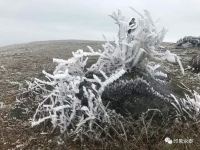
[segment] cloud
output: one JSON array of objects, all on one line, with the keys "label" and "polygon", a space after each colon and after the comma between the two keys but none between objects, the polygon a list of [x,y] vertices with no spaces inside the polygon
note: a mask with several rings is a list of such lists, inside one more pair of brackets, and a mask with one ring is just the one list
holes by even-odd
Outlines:
[{"label": "cloud", "polygon": [[131,6],[140,11],[147,8],[155,19],[160,18],[161,20],[161,24],[165,26],[169,31],[166,36],[165,41],[175,41],[186,35],[190,35],[199,36],[200,30],[199,26],[200,24],[200,9],[197,7],[200,5],[200,1],[194,0],[169,0],[165,1],[155,0],[108,0],[89,0],[85,1],[81,0],[30,0],[21,0],[17,1],[9,0],[0,0],[0,33],[1,37],[0,41],[0,45],[42,40],[77,39],[103,40],[102,35],[106,35],[111,40],[116,34],[117,27],[115,25],[108,15],[119,8],[123,11],[125,15],[130,16],[135,14],[128,8]]}]

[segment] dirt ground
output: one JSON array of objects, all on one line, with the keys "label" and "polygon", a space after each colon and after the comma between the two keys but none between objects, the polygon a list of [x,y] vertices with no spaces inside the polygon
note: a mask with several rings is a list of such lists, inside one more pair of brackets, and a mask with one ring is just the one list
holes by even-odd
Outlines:
[{"label": "dirt ground", "polygon": [[[18,89],[20,85],[19,83],[23,83],[27,80],[32,80],[33,78],[42,76],[41,71],[44,70],[51,72],[55,66],[52,62],[52,58],[59,58],[66,59],[71,56],[71,52],[80,49],[87,49],[87,44],[97,50],[102,48],[101,47],[102,42],[88,41],[46,41],[44,42],[35,42],[31,43],[8,46],[0,48],[0,106],[3,105],[0,109],[0,150],[15,149],[77,149],[76,143],[68,144],[67,141],[63,141],[57,136],[52,134],[48,135],[45,133],[38,131],[38,129],[32,129],[29,121],[25,120],[20,120],[14,119],[9,117],[10,113],[10,109],[15,102],[15,98],[17,93],[19,92]],[[170,65],[164,69],[179,82],[182,82],[188,87],[197,91],[200,92],[200,84],[199,76],[186,69],[186,74],[182,76],[178,65]],[[179,55],[182,59],[183,64],[185,69],[187,68],[189,60],[198,53],[200,49],[176,49],[174,44],[167,43],[163,43],[163,46]],[[84,149],[84,143],[82,148]],[[61,143],[65,142],[65,144]]]}]

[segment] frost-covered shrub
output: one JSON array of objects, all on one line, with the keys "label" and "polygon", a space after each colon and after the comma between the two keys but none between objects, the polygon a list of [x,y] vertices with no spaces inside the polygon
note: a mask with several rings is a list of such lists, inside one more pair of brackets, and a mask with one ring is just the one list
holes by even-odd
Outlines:
[{"label": "frost-covered shrub", "polygon": [[198,73],[200,72],[200,55],[198,54],[194,56],[193,56],[191,60],[189,65],[191,66],[193,72]]},{"label": "frost-covered shrub", "polygon": [[[90,130],[92,130],[92,125],[94,120],[97,120],[101,122],[109,122],[109,117],[107,114],[105,106],[102,103],[101,94],[106,86],[111,83],[125,73],[125,69],[117,70],[117,73],[111,75],[108,78],[102,70],[101,73],[105,79],[103,81],[95,75],[93,75],[94,79],[87,79],[84,75],[84,67],[86,64],[86,59],[82,57],[90,55],[90,56],[98,54],[92,51],[91,53],[79,51],[74,53],[72,58],[66,61],[62,60],[54,59],[54,63],[55,62],[59,63],[52,75],[43,71],[44,75],[49,80],[44,81],[37,79],[33,83],[30,88],[34,91],[40,91],[43,98],[39,105],[33,118],[32,124],[33,126],[37,125],[46,120],[50,119],[54,127],[59,127],[61,132],[63,132],[68,129],[73,129],[68,131],[78,132],[87,122],[89,122]],[[88,80],[91,84],[91,90],[83,86],[83,96],[87,99],[88,105],[84,107],[81,102],[77,95],[79,92],[79,86],[84,80]],[[98,83],[99,87],[96,87],[95,83]]]},{"label": "frost-covered shrub", "polygon": [[[160,94],[157,86],[155,91],[153,86],[157,84],[164,84],[168,75],[159,70],[160,65],[157,62],[166,60],[173,63],[178,62],[184,75],[184,70],[178,56],[168,51],[164,52],[160,52],[158,49],[163,39],[165,33],[165,29],[158,31],[148,11],[144,11],[144,14],[140,14],[133,9],[138,16],[137,21],[133,17],[131,21],[122,16],[121,12],[111,14],[111,16],[119,27],[118,38],[115,42],[106,42],[103,46],[103,50],[95,51],[89,46],[89,52],[84,52],[82,49],[72,53],[74,55],[67,60],[57,59],[53,59],[53,62],[58,63],[52,75],[44,71],[43,72],[46,78],[46,80],[35,79],[33,83],[29,83],[29,88],[28,90],[33,92],[37,95],[39,95],[40,101],[32,120],[32,126],[37,125],[47,120],[50,120],[54,128],[58,127],[62,133],[65,132],[78,135],[83,132],[86,133],[95,130],[96,126],[102,128],[101,123],[109,124],[111,123],[108,109],[102,101],[102,95],[109,85],[116,83],[118,87],[121,83],[120,78],[129,72],[140,73],[136,71],[139,69],[142,75],[149,76],[152,80],[150,83],[141,78],[137,78],[132,80],[123,80],[123,86],[131,84],[134,90],[139,93],[142,90],[146,91],[146,94],[152,93],[158,97],[164,97],[170,95]],[[98,61],[88,68],[86,67],[88,58],[92,56],[98,56]],[[132,91],[123,91],[127,93]],[[142,83],[140,87],[138,83]]]},{"label": "frost-covered shrub", "polygon": [[199,47],[200,47],[200,37],[188,36],[184,36],[186,37],[179,39],[176,43],[178,49],[179,47],[182,48]]},{"label": "frost-covered shrub", "polygon": [[148,60],[152,59],[153,60],[166,60],[173,63],[178,62],[181,68],[183,74],[184,74],[184,70],[181,64],[179,57],[175,54],[173,54],[169,51],[163,52],[165,53],[159,51],[158,48],[163,39],[166,32],[164,28],[162,30],[158,31],[156,26],[153,21],[148,11],[144,10],[144,15],[137,13],[140,16],[135,23],[131,23],[122,15],[120,9],[117,13],[113,13],[111,16],[119,27],[118,35],[118,39],[116,40],[114,44],[107,42],[103,45],[104,50],[102,54],[99,58],[97,62],[89,69],[93,71],[101,69],[105,72],[109,73],[116,70],[116,68],[122,67],[126,69],[124,70],[135,68],[133,67],[137,66],[145,68],[147,66]]},{"label": "frost-covered shrub", "polygon": [[167,96],[171,93],[165,88],[163,91],[157,88],[157,85],[165,87],[165,85],[162,85],[165,83],[156,82],[158,81],[153,81],[154,79],[147,78],[143,77],[144,78],[138,77],[134,79],[127,79],[126,76],[123,76],[123,79],[118,80],[118,81],[111,84],[107,87],[105,88],[105,92],[103,93],[102,98],[103,99],[105,104],[107,103],[105,102],[109,103],[109,108],[114,109],[115,109],[117,113],[123,114],[124,117],[128,114],[139,117],[141,113],[146,111],[151,108],[155,108],[159,109],[164,110],[163,107],[168,107],[167,100],[169,97]]},{"label": "frost-covered shrub", "polygon": [[178,114],[180,117],[184,117],[185,121],[188,118],[193,120],[195,121],[199,120],[200,110],[200,95],[195,91],[194,91],[191,96],[190,96],[186,94],[185,97],[186,98],[177,99],[174,95],[170,95],[173,97],[173,101],[171,103],[176,109],[177,116]]}]

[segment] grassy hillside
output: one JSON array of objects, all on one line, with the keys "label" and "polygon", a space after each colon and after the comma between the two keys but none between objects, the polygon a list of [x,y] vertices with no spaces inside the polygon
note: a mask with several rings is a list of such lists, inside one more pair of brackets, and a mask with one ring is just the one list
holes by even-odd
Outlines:
[{"label": "grassy hillside", "polygon": [[[0,149],[42,149],[88,149],[103,148],[112,149],[112,147],[119,149],[125,148],[128,149],[168,149],[172,148],[177,149],[198,149],[200,145],[199,136],[200,136],[199,123],[194,124],[186,123],[177,124],[172,127],[163,126],[165,127],[150,126],[148,136],[146,131],[145,125],[138,120],[138,122],[127,123],[127,126],[133,126],[135,123],[135,128],[132,128],[133,133],[137,133],[136,129],[142,131],[135,136],[140,137],[134,140],[134,137],[125,140],[119,136],[115,139],[111,139],[110,142],[105,143],[102,141],[95,140],[91,142],[82,143],[81,141],[77,142],[73,142],[69,137],[67,141],[62,141],[55,131],[49,135],[41,133],[41,129],[35,128],[31,129],[29,120],[25,119],[16,119],[10,116],[10,110],[14,103],[16,94],[19,92],[18,89],[25,80],[31,80],[36,77],[42,77],[41,71],[45,70],[50,73],[55,66],[52,62],[52,58],[61,58],[66,59],[71,56],[71,52],[80,49],[87,50],[87,44],[95,49],[100,49],[103,42],[91,41],[72,41],[53,41],[35,42],[24,44],[13,45],[0,48],[0,102],[4,103],[4,107],[0,109]],[[164,68],[173,79],[171,82],[178,83],[182,83],[189,88],[200,92],[199,83],[200,83],[199,76],[186,69],[186,74],[182,77],[178,65],[169,65]],[[190,59],[195,55],[199,53],[199,48],[181,49],[176,49],[174,43],[163,43],[163,46],[182,57],[184,68],[187,68]],[[182,144],[167,145],[164,141],[165,136],[172,136],[175,138],[190,138],[195,139],[193,143],[188,145]],[[40,127],[43,129],[46,127]]]}]

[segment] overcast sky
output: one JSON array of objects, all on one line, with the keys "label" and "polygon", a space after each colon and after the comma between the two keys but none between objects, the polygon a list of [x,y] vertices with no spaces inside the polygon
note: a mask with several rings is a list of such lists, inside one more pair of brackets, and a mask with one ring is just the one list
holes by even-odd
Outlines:
[{"label": "overcast sky", "polygon": [[0,46],[4,45],[34,41],[49,40],[83,39],[88,40],[103,40],[103,33],[109,40],[113,40],[116,35],[117,28],[110,17],[108,15],[120,8],[124,14],[128,16],[135,15],[129,8],[130,6],[135,8],[136,10],[141,11],[145,9],[149,10],[155,20],[160,19],[160,24],[167,28],[168,32],[165,38],[165,41],[172,41],[176,42],[180,37],[187,35],[200,36],[200,0],[0,0]]}]

